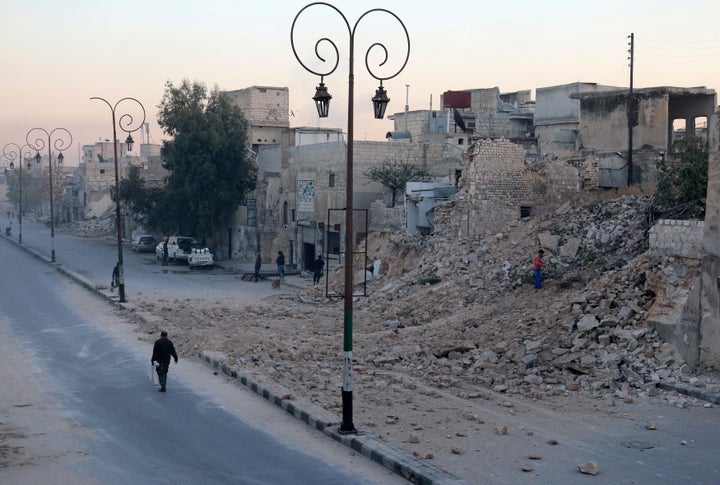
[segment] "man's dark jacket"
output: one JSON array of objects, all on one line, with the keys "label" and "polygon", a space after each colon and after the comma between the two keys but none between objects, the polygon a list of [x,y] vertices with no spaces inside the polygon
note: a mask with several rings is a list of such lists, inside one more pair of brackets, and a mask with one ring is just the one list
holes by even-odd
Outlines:
[{"label": "man's dark jacket", "polygon": [[156,361],[162,364],[170,365],[171,356],[177,362],[178,358],[172,341],[165,337],[160,337],[154,344],[151,362]]}]

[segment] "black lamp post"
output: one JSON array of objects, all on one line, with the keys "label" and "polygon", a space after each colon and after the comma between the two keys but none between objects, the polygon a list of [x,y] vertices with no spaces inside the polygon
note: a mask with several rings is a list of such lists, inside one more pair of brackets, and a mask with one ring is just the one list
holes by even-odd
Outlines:
[{"label": "black lamp post", "polygon": [[[32,157],[31,154],[32,148],[26,144],[21,147],[17,144],[13,143],[7,143],[3,149],[3,154],[9,161],[9,168],[14,171],[15,165],[14,161],[17,159],[18,173],[18,232],[18,240],[19,244],[22,244],[22,218],[23,214],[22,201],[23,177],[23,166],[24,162],[27,163],[27,169],[30,169]],[[26,147],[29,151],[23,151]]]},{"label": "black lamp post", "polygon": [[[128,151],[131,151],[134,142],[130,134],[139,129],[145,121],[145,110],[143,105],[137,99],[130,97],[125,97],[119,100],[113,105],[102,97],[92,97],[91,100],[98,100],[102,101],[110,108],[112,116],[112,121],[114,153],[116,204],[117,244],[118,255],[117,262],[119,273],[118,281],[119,293],[119,302],[126,302],[125,293],[122,241],[122,229],[120,197],[118,153],[118,142],[116,130],[116,126],[118,126],[129,135],[126,140]],[[118,105],[126,101],[136,104],[141,109],[137,113],[142,113],[140,122],[136,124],[133,115],[129,113],[121,114],[116,124],[116,110]]]},{"label": "black lamp post", "polygon": [[56,262],[55,251],[55,225],[54,202],[54,190],[52,164],[52,149],[59,150],[58,160],[61,164],[64,157],[62,151],[68,149],[72,143],[72,134],[66,129],[61,127],[53,129],[49,132],[42,128],[34,128],[29,131],[26,136],[26,141],[29,146],[37,152],[35,158],[38,163],[41,161],[40,151],[47,146],[48,150],[50,201],[51,252],[51,261]]},{"label": "black lamp post", "polygon": [[353,152],[354,86],[354,43],[356,29],[361,20],[371,13],[389,14],[397,20],[405,33],[407,44],[407,53],[400,69],[392,75],[385,77],[376,75],[368,63],[368,55],[376,47],[383,51],[384,59],[378,66],[382,66],[388,60],[388,51],[382,43],[374,43],[366,50],[365,61],[366,69],[371,76],[380,81],[380,86],[372,100],[374,108],[375,118],[382,119],[389,99],[382,85],[383,80],[394,78],[405,68],[410,54],[410,39],[406,28],[402,21],[391,11],[379,8],[368,10],[360,16],[352,28],[347,19],[339,9],[327,2],[315,2],[307,5],[298,12],[292,24],[290,37],[293,53],[298,61],[306,71],[321,77],[314,98],[319,117],[328,117],[331,96],[324,83],[324,77],[333,73],[339,64],[340,58],[337,46],[331,39],[324,37],[315,42],[315,54],[321,63],[329,62],[318,54],[318,46],[326,42],[335,50],[335,60],[327,65],[329,70],[318,72],[310,68],[300,59],[295,46],[294,31],[297,20],[306,9],[315,6],[329,7],[339,14],[347,27],[349,38],[348,74],[349,74],[347,137],[345,231],[344,305],[343,346],[342,422],[339,433],[356,433],[352,418],[352,337],[354,232],[353,225]]}]

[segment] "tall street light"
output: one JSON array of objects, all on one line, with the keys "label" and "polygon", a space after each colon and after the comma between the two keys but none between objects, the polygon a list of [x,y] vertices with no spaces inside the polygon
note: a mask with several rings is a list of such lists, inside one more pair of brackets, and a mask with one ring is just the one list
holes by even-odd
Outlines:
[{"label": "tall street light", "polygon": [[54,202],[54,190],[52,164],[52,152],[53,148],[61,153],[57,156],[58,163],[62,164],[64,157],[62,151],[68,149],[72,143],[72,134],[66,129],[61,127],[48,131],[42,128],[36,127],[27,132],[26,138],[26,142],[32,149],[36,151],[36,161],[39,163],[41,159],[40,151],[47,147],[48,151],[49,177],[50,199],[50,216],[51,238],[51,261],[55,263],[55,225]]},{"label": "tall street light", "polygon": [[[113,105],[105,99],[100,97],[91,97],[90,100],[99,100],[105,103],[110,109],[112,116],[112,121],[114,153],[116,205],[117,242],[118,256],[117,261],[119,273],[118,285],[119,287],[119,302],[126,302],[125,293],[122,243],[122,231],[118,157],[118,141],[116,131],[117,125],[122,130],[128,134],[126,141],[128,151],[131,151],[134,141],[132,138],[131,133],[138,130],[142,126],[145,121],[145,110],[143,105],[137,99],[130,97],[125,97],[119,100]],[[119,117],[116,123],[116,111],[119,105],[125,102],[125,104],[136,105],[135,109],[140,108],[140,111],[136,111],[136,114],[142,112],[142,118],[137,124],[135,117],[130,113],[126,112]]]},{"label": "tall street light", "polygon": [[[389,100],[387,93],[382,85],[383,80],[394,78],[406,67],[410,53],[410,40],[406,27],[397,15],[388,10],[380,8],[368,10],[359,17],[352,28],[347,19],[339,9],[327,2],[313,2],[302,8],[295,17],[292,24],[290,37],[293,54],[305,70],[320,77],[320,82],[313,97],[319,117],[327,117],[329,112],[329,104],[332,97],[324,83],[324,77],[335,72],[340,60],[339,51],[335,43],[327,37],[319,38],[315,43],[315,55],[322,65],[327,66],[329,70],[316,71],[307,66],[297,53],[294,37],[295,26],[300,15],[307,9],[314,6],[328,7],[338,13],[346,25],[349,37],[348,71],[349,75],[348,101],[346,181],[345,235],[344,307],[343,344],[342,422],[339,433],[356,433],[352,418],[352,323],[353,301],[353,252],[354,240],[353,217],[353,136],[354,100],[354,44],[357,25],[369,14],[376,13],[388,14],[396,19],[402,28],[406,37],[407,51],[403,64],[395,73],[389,76],[378,76],[370,66],[368,60],[371,51],[378,47],[382,54],[382,60],[377,67],[383,66],[388,61],[388,50],[382,43],[376,42],[369,46],[365,55],[365,65],[368,73],[381,83],[372,100],[375,118],[382,119]],[[321,56],[318,49],[320,45],[329,46],[335,51],[335,59],[328,61]]]},{"label": "tall street light", "polygon": [[[3,149],[3,154],[9,161],[9,166],[10,170],[14,170],[15,166],[15,161],[17,160],[19,182],[18,183],[18,223],[19,227],[18,240],[19,244],[22,244],[22,218],[23,214],[22,201],[23,177],[23,164],[27,162],[27,169],[29,170],[31,166],[31,161],[35,158],[31,156],[32,149],[33,148],[26,144],[21,147],[17,144],[13,143],[7,143]],[[27,151],[23,150],[27,147]]]}]

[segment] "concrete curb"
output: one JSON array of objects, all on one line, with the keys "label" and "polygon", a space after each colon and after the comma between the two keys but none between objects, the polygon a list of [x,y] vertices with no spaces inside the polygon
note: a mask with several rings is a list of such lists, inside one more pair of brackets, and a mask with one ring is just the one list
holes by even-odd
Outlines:
[{"label": "concrete curb", "polygon": [[356,434],[342,434],[333,428],[339,424],[340,418],[335,422],[324,421],[301,409],[295,405],[236,372],[204,352],[199,352],[198,357],[227,376],[236,379],[245,386],[298,419],[342,444],[383,466],[413,483],[423,485],[463,485],[467,483],[459,478],[439,468],[429,464],[388,443],[370,435]]},{"label": "concrete curb", "polygon": [[673,391],[703,400],[715,404],[720,404],[720,394],[705,391],[685,385],[677,383],[660,382],[656,385],[662,389],[669,391]]}]

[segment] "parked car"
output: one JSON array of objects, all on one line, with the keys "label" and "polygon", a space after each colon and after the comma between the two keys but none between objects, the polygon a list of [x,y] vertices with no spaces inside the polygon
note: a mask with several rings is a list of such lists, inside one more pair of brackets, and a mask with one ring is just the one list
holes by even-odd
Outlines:
[{"label": "parked car", "polygon": [[207,247],[203,246],[196,246],[192,248],[187,260],[189,265],[191,269],[198,267],[212,267],[214,264],[214,256]]},{"label": "parked car", "polygon": [[131,244],[132,250],[136,252],[151,252],[156,248],[157,242],[154,236],[150,235],[139,235],[134,238]]},{"label": "parked car", "polygon": [[[168,239],[168,259],[172,261],[187,261],[189,255],[193,246],[199,246],[200,244],[195,238],[186,236],[170,236]],[[163,258],[163,240],[156,247],[155,251],[157,260]]]}]

